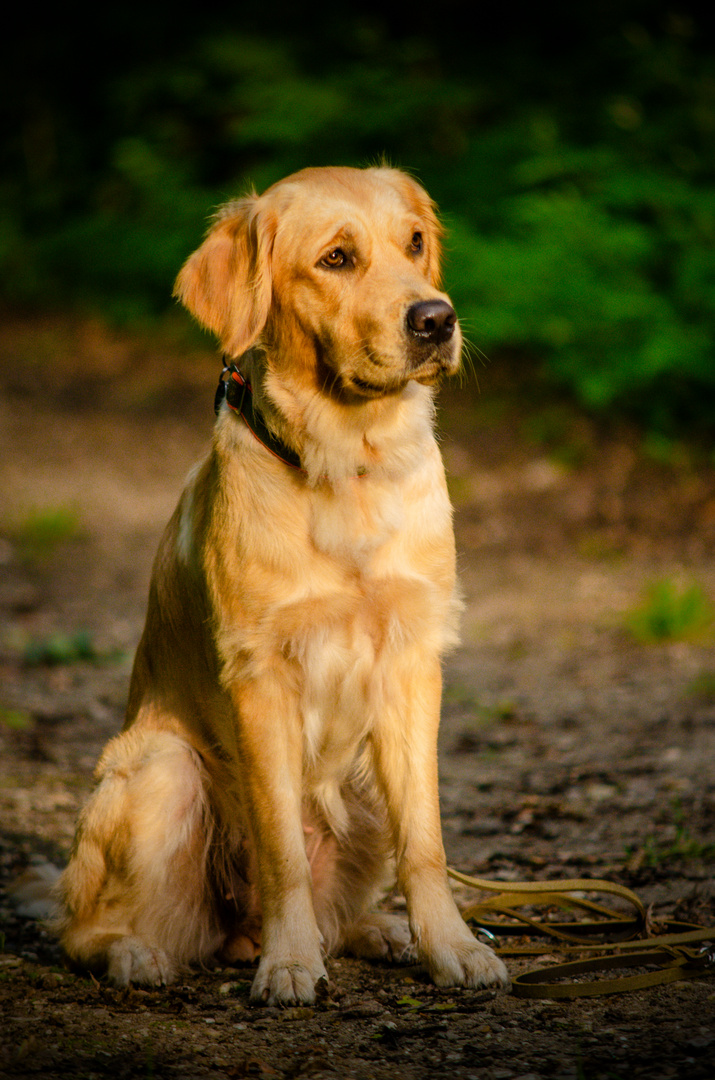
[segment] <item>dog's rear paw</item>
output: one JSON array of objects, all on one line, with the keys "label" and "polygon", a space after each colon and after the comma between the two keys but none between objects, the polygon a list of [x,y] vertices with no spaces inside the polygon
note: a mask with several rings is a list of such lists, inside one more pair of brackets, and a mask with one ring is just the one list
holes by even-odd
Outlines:
[{"label": "dog's rear paw", "polygon": [[372,960],[387,960],[398,963],[408,963],[416,960],[416,951],[407,919],[401,916],[379,913],[371,913],[362,917],[352,928],[344,943],[344,951],[359,957]]},{"label": "dog's rear paw", "polygon": [[110,981],[117,987],[124,987],[131,983],[153,986],[163,985],[172,982],[176,976],[176,968],[164,951],[147,945],[138,938],[123,937],[111,943],[107,950],[107,973]]},{"label": "dog's rear paw", "polygon": [[294,961],[279,962],[273,963],[264,957],[261,962],[251,989],[251,1001],[271,1005],[313,1004],[316,999],[316,990],[320,983],[327,988],[327,973],[322,962],[309,965]]},{"label": "dog's rear paw", "polygon": [[435,951],[428,959],[429,970],[434,981],[438,986],[463,986],[474,989],[494,986],[498,988],[506,989],[510,988],[510,979],[506,966],[489,947],[479,942],[469,933],[469,939],[464,939]]},{"label": "dog's rear paw", "polygon": [[47,920],[55,918],[59,915],[59,906],[53,895],[53,888],[60,876],[61,871],[42,857],[33,856],[29,866],[7,887],[7,894],[18,915],[24,918]]}]

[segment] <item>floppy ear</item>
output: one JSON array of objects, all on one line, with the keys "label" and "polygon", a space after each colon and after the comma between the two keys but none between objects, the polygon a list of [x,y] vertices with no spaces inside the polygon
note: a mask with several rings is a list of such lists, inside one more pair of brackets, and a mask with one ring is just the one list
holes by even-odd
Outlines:
[{"label": "floppy ear", "polygon": [[187,260],[177,278],[174,294],[205,328],[212,330],[217,336],[224,352],[231,357],[237,358],[255,343],[267,320],[271,302],[271,282],[270,259],[275,229],[267,214],[259,209],[257,196],[252,196],[228,204],[220,211],[203,244]]}]

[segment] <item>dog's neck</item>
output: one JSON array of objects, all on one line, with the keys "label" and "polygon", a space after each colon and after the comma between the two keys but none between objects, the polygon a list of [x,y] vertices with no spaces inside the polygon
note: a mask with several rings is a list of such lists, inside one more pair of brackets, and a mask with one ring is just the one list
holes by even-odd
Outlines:
[{"label": "dog's neck", "polygon": [[381,398],[349,403],[302,384],[284,371],[276,372],[265,358],[250,350],[236,362],[252,390],[252,404],[276,444],[267,448],[276,453],[276,447],[284,447],[286,452],[276,454],[290,464],[298,464],[310,485],[326,484],[336,485],[367,475],[397,479],[412,471],[423,459],[427,445],[433,441],[434,393],[432,388],[409,382],[401,392]]}]

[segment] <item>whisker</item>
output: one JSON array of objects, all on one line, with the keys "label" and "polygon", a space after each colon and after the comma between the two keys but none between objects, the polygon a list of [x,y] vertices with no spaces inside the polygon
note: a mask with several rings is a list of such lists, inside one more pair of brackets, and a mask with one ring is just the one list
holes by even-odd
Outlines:
[{"label": "whisker", "polygon": [[480,361],[482,367],[486,367],[490,366],[492,362],[488,354],[467,337],[464,341],[465,349],[473,361],[475,357]]},{"label": "whisker", "polygon": [[465,345],[470,351],[478,356],[482,360],[483,364],[489,364],[491,361],[487,354],[475,343],[470,334],[471,327],[468,320],[464,320],[460,319],[460,326],[462,330],[463,340]]}]

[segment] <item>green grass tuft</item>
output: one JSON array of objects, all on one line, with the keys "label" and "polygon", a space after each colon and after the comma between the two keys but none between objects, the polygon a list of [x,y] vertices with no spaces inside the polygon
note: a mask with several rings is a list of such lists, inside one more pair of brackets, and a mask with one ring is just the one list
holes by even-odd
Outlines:
[{"label": "green grass tuft", "polygon": [[32,715],[24,710],[0,708],[0,727],[16,731],[25,731],[29,730],[33,727],[34,723]]},{"label": "green grass tuft", "polygon": [[23,653],[23,661],[28,666],[56,666],[70,664],[80,661],[95,661],[100,658],[88,632],[82,629],[71,634],[57,632],[40,639],[31,639],[25,646]]},{"label": "green grass tuft", "polygon": [[649,644],[702,639],[711,633],[715,619],[715,610],[703,588],[697,583],[679,587],[669,579],[652,583],[648,590],[644,601],[627,615],[626,626],[638,643]]},{"label": "green grass tuft", "polygon": [[16,549],[21,560],[28,563],[40,563],[45,561],[63,544],[75,539],[81,535],[82,529],[80,515],[72,506],[60,506],[31,509],[25,517],[7,526],[7,532]]}]

